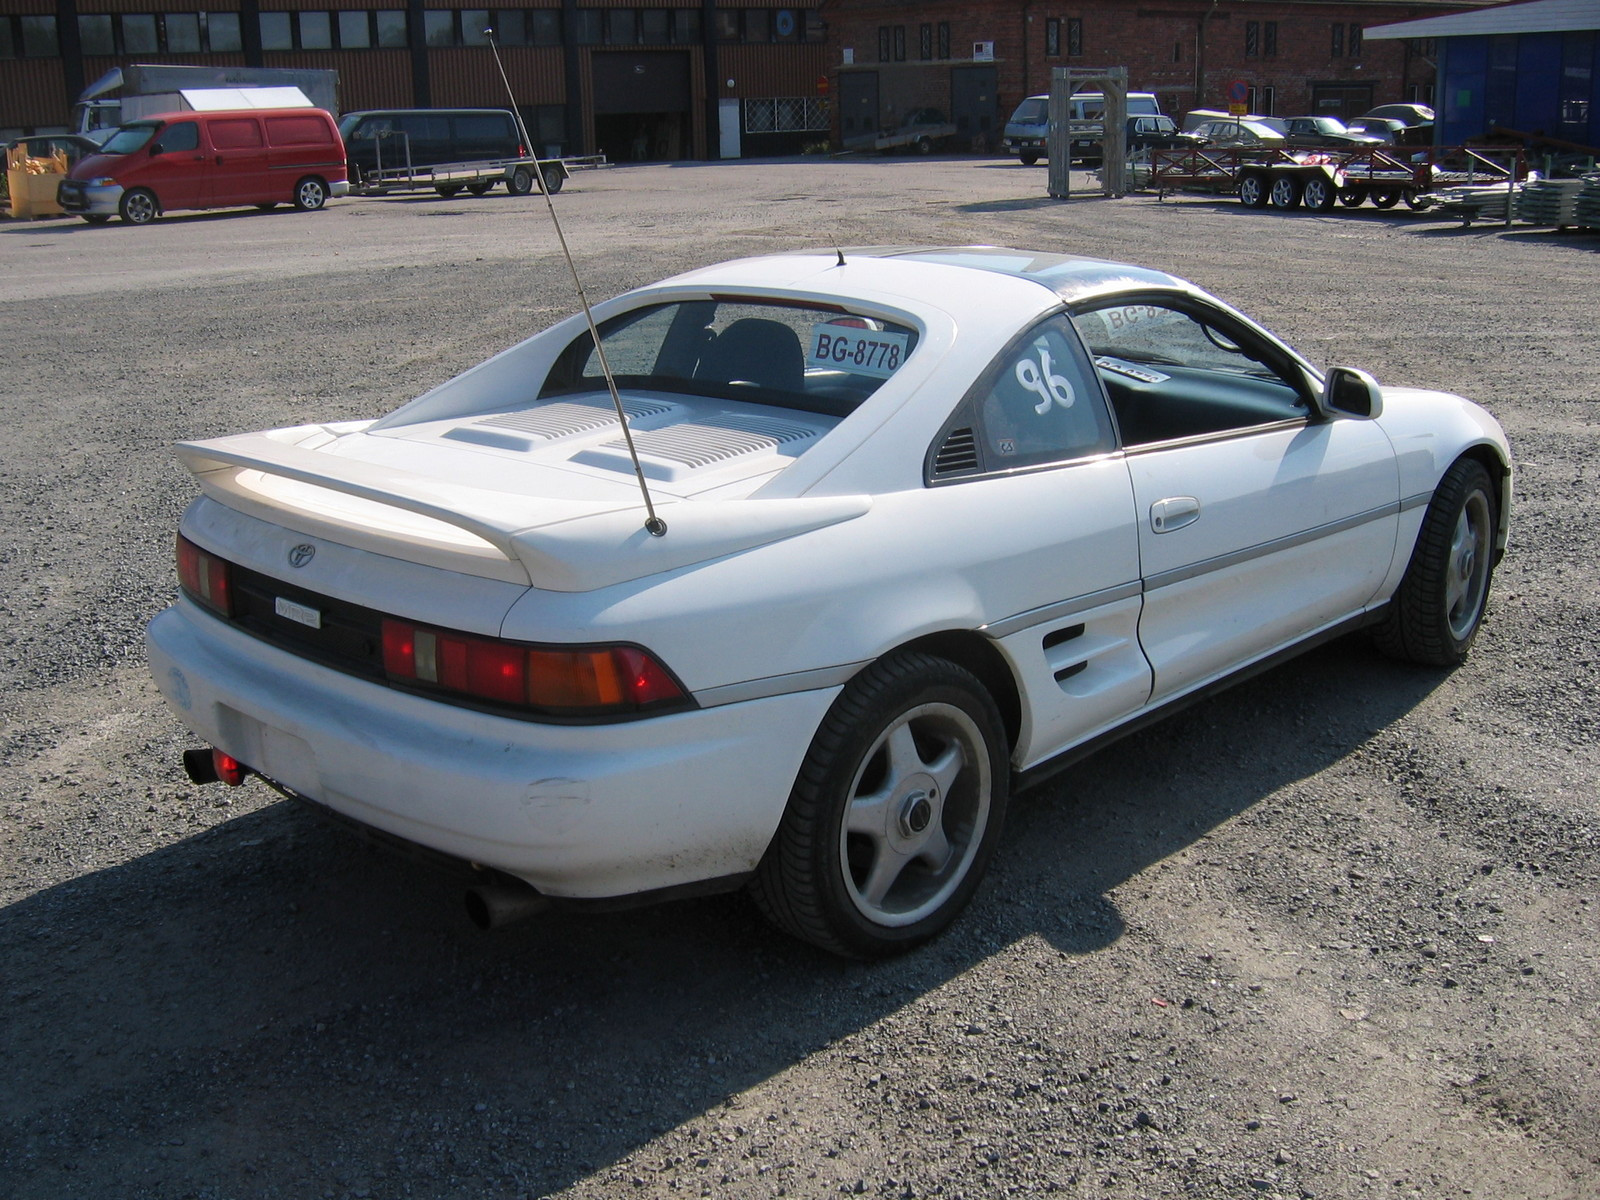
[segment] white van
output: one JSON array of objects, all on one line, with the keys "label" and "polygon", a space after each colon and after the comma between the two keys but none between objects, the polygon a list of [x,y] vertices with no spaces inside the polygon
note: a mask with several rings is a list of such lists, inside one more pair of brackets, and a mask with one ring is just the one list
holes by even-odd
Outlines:
[{"label": "white van", "polygon": [[[1032,165],[1048,156],[1048,95],[1037,95],[1025,99],[1013,113],[1005,128],[1002,143],[1007,153],[1017,155],[1024,165]],[[1077,93],[1069,99],[1071,121],[1092,121],[1104,119],[1104,96],[1100,93]],[[1157,98],[1153,93],[1129,92],[1127,98],[1127,115],[1161,115]],[[1073,159],[1099,159],[1101,153],[1098,137],[1073,138],[1070,151]]]}]

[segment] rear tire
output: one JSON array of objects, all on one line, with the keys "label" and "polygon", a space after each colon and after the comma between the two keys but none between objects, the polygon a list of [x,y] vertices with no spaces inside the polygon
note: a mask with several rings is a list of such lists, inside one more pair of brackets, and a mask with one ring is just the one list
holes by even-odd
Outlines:
[{"label": "rear tire", "polygon": [[1004,729],[993,699],[972,674],[956,664],[918,652],[902,650],[869,666],[843,689],[824,718],[803,761],[781,823],[749,887],[765,916],[793,935],[837,954],[866,958],[904,952],[945,929],[969,901],[988,866],[1003,820],[1009,786],[1009,766]]},{"label": "rear tire", "polygon": [[1345,207],[1359,207],[1367,197],[1365,191],[1359,188],[1346,188],[1338,192],[1338,202]]},{"label": "rear tire", "polygon": [[566,177],[564,169],[556,165],[549,165],[542,169],[541,176],[547,193],[552,196],[560,193],[564,184]]},{"label": "rear tire", "polygon": [[302,179],[296,184],[294,192],[294,204],[297,209],[304,212],[318,211],[324,207],[328,194],[328,185],[320,177],[309,176]]},{"label": "rear tire", "polygon": [[1456,461],[1442,479],[1425,514],[1409,566],[1382,622],[1374,630],[1375,643],[1390,656],[1425,665],[1451,667],[1465,660],[1480,629],[1491,582],[1497,525],[1497,493],[1489,472],[1479,460],[1464,458]]},{"label": "rear tire", "polygon": [[123,221],[132,225],[145,225],[154,220],[160,213],[159,201],[153,192],[144,188],[136,188],[125,192],[119,203],[119,213]]},{"label": "rear tire", "polygon": [[1375,207],[1382,209],[1391,209],[1399,202],[1401,195],[1400,190],[1376,190],[1370,193],[1370,198]]},{"label": "rear tire", "polygon": [[507,191],[514,196],[527,196],[534,188],[534,176],[530,168],[518,165],[506,179]]}]

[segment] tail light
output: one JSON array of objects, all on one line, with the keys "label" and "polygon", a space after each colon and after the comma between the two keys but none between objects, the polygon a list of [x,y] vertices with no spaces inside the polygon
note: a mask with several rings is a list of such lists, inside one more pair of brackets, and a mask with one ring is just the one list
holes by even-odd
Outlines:
[{"label": "tail light", "polygon": [[231,616],[230,568],[227,562],[206,552],[180,534],[177,538],[176,557],[180,586],[191,598],[222,616]]},{"label": "tail light", "polygon": [[507,705],[559,716],[584,717],[624,716],[688,706],[688,696],[668,670],[644,649],[627,645],[538,647],[416,625],[395,619],[384,619],[382,630],[384,669],[392,681],[495,705]]}]

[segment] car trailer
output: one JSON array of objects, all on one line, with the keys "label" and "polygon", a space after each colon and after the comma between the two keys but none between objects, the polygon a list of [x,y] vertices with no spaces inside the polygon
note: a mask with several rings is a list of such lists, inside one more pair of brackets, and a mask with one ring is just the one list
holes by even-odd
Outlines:
[{"label": "car trailer", "polygon": [[377,160],[374,168],[351,174],[350,185],[352,194],[381,196],[391,193],[432,189],[447,199],[464,190],[480,197],[498,183],[503,183],[512,196],[531,194],[540,178],[551,195],[558,193],[573,170],[608,165],[603,154],[584,157],[539,159],[533,156],[420,165],[413,163],[409,138],[404,132],[383,132],[376,139]]},{"label": "car trailer", "polygon": [[1384,210],[1403,202],[1418,212],[1434,204],[1434,193],[1442,187],[1498,185],[1503,188],[1527,176],[1526,157],[1520,148],[1385,146],[1373,148],[1294,150],[1213,150],[1200,148],[1152,151],[1149,183],[1162,199],[1170,192],[1199,190],[1237,194],[1244,206],[1328,212],[1338,205],[1357,207],[1368,201]]}]

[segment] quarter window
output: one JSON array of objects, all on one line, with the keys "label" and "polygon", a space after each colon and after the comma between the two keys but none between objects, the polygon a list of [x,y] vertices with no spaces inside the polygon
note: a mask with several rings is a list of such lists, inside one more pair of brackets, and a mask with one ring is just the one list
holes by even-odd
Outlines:
[{"label": "quarter window", "polygon": [[983,469],[992,472],[1065,461],[1110,451],[1114,446],[1112,428],[1089,360],[1067,317],[1058,316],[1045,321],[1008,347],[984,374],[965,407],[975,424]]}]

